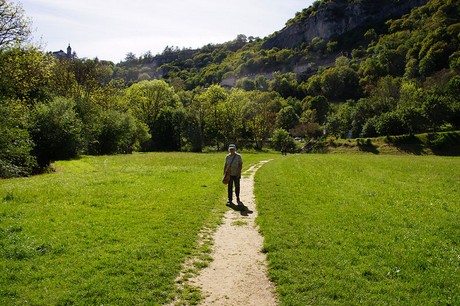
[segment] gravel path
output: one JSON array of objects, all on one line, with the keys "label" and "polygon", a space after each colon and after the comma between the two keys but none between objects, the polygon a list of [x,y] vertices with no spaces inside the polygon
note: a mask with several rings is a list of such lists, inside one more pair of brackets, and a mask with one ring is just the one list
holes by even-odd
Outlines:
[{"label": "gravel path", "polygon": [[225,213],[222,224],[213,235],[214,242],[212,255],[213,260],[208,267],[200,271],[199,275],[190,280],[190,285],[200,287],[202,294],[205,298],[200,305],[261,305],[268,306],[278,304],[274,292],[274,287],[267,277],[266,256],[261,252],[263,245],[263,239],[258,230],[255,220],[257,213],[254,201],[253,189],[254,185],[254,175],[258,168],[268,161],[263,161],[253,166],[244,173],[241,182],[241,199],[244,204],[245,208],[233,206]]}]

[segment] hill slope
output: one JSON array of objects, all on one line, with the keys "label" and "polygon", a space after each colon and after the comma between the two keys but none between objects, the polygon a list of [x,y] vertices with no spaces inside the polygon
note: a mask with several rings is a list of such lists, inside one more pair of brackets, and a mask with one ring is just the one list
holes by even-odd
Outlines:
[{"label": "hill slope", "polygon": [[327,40],[361,27],[369,27],[373,25],[379,24],[391,19],[398,18],[408,13],[414,8],[426,4],[429,0],[418,0],[396,1],[392,0],[380,1],[359,1],[338,0],[334,1],[324,2],[315,10],[311,9],[307,10],[300,14],[289,24],[279,32],[274,34],[263,43],[262,48],[267,49],[278,48],[282,49],[299,47],[303,44],[308,44],[316,37]]}]

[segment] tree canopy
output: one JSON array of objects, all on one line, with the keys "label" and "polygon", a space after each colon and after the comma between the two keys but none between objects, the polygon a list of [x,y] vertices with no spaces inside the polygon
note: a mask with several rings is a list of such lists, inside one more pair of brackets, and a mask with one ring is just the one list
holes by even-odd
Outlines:
[{"label": "tree canopy", "polygon": [[25,16],[25,13],[20,3],[15,3],[4,0],[0,0],[0,50],[9,47],[25,42],[29,37],[31,33],[31,20]]},{"label": "tree canopy", "polygon": [[[130,53],[119,63],[82,58],[59,59],[33,46],[22,44],[30,35],[29,22],[20,6],[0,0],[0,35],[6,35],[0,44],[0,177],[27,175],[45,169],[53,160],[71,158],[81,154],[108,154],[163,150],[186,151],[220,150],[230,142],[260,150],[272,139],[276,145],[294,143],[285,137],[297,136],[308,139],[326,136],[347,137],[351,131],[353,135],[363,137],[458,129],[460,106],[460,49],[460,6],[457,1],[432,0],[399,19],[390,20],[376,27],[347,34],[350,39],[344,45],[343,38],[335,37],[328,41],[318,38],[299,47],[262,49],[263,39],[239,35],[235,40],[220,44],[209,44],[197,50],[168,47],[160,54],[153,56],[150,51],[140,56]],[[319,1],[301,15],[306,16],[323,7]],[[8,27],[18,28],[9,32]]]}]

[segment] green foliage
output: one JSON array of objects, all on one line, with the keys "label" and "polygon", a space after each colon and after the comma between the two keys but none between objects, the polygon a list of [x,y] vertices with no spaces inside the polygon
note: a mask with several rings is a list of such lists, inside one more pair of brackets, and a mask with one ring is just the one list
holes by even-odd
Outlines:
[{"label": "green foliage", "polygon": [[316,111],[315,112],[316,117],[317,121],[321,124],[324,124],[327,118],[327,116],[330,110],[330,104],[326,97],[322,96],[316,96],[314,97],[308,97],[304,99],[304,103],[308,104],[306,105],[308,109]]},{"label": "green foliage", "polygon": [[[162,80],[154,80],[150,81],[142,81],[131,86],[126,91],[125,99],[129,107],[138,120],[147,126],[151,135],[155,134],[154,138],[158,138],[161,133],[159,133],[159,124],[166,123],[165,118],[159,118],[162,110],[170,107],[175,108],[180,106],[180,101],[178,96],[172,87]],[[144,146],[143,150],[162,149],[161,145],[150,142],[147,146]],[[171,145],[168,145],[168,148],[163,149],[171,149]],[[157,143],[158,139],[155,140]],[[145,139],[143,141],[145,144]]]},{"label": "green foliage", "polygon": [[184,110],[180,109],[175,109],[171,107],[163,107],[160,111],[155,121],[152,133],[152,147],[154,150],[175,151],[180,151],[181,147],[181,141],[182,131],[185,125],[185,114]]},{"label": "green foliage", "polygon": [[284,148],[289,151],[295,151],[297,147],[295,140],[291,137],[287,131],[281,128],[279,128],[274,131],[271,139],[273,148],[278,151]]},{"label": "green foliage", "polygon": [[446,96],[437,92],[430,92],[425,98],[425,100],[422,106],[422,110],[425,116],[426,116],[434,129],[449,121],[448,119],[452,109],[451,104],[452,101]]},{"label": "green foliage", "polygon": [[406,107],[408,108],[403,108],[398,111],[404,124],[406,132],[412,133],[417,132],[424,131],[428,129],[429,123],[421,108],[411,107]]},{"label": "green foliage", "polygon": [[309,79],[307,85],[309,94],[314,95],[323,95],[331,99],[335,99],[340,98],[344,99],[357,97],[360,95],[359,88],[359,81],[358,74],[353,69],[346,65],[342,66],[337,66],[325,70],[321,73]]},{"label": "green foliage", "polygon": [[222,110],[224,114],[223,119],[224,121],[222,129],[223,129],[223,139],[226,144],[233,143],[238,143],[241,138],[244,128],[244,107],[250,103],[249,101],[250,97],[245,91],[237,89],[232,89],[229,94],[227,98],[222,106]]},{"label": "green foliage", "polygon": [[9,98],[25,100],[29,104],[49,99],[49,94],[48,83],[51,76],[52,59],[34,47],[29,47],[22,49],[15,48],[4,51],[0,50],[0,96],[10,97]]},{"label": "green foliage", "polygon": [[24,10],[21,4],[8,1],[4,0],[0,0],[0,51],[7,48],[11,47],[15,45],[24,43],[29,37],[31,33],[31,20],[25,16]]},{"label": "green foliage", "polygon": [[289,130],[296,126],[299,122],[299,118],[294,109],[292,106],[286,106],[281,109],[278,113],[276,119],[277,126],[285,130]]},{"label": "green foliage", "polygon": [[[405,128],[404,122],[399,113],[395,111],[391,112],[387,112],[382,114],[382,115],[375,118],[374,126],[376,131],[378,135],[397,135],[404,134],[408,132]],[[367,136],[372,136],[370,135],[364,135]]]},{"label": "green foliage", "polygon": [[[220,44],[208,44],[196,50],[167,46],[163,53],[153,56],[150,51],[140,56],[130,53],[118,64],[96,59],[58,59],[33,47],[0,47],[0,96],[5,101],[19,101],[24,107],[24,125],[17,128],[7,122],[10,138],[23,139],[22,161],[13,164],[27,164],[38,157],[40,165],[47,164],[50,157],[42,155],[44,150],[53,146],[53,138],[35,139],[41,133],[28,118],[35,105],[42,107],[61,97],[75,102],[75,120],[82,122],[78,148],[72,147],[68,151],[95,154],[121,153],[130,150],[173,150],[198,151],[210,145],[219,150],[229,142],[242,143],[260,150],[276,128],[284,128],[294,135],[313,137],[321,136],[324,129],[331,135],[346,137],[351,129],[353,136],[422,132],[458,128],[460,109],[458,98],[460,11],[457,1],[430,0],[427,4],[414,9],[407,15],[380,24],[370,22],[340,36],[318,37],[294,48],[264,48],[266,39],[238,35],[234,40]],[[316,2],[288,22],[288,26],[314,16],[319,12],[330,13],[339,20],[343,17],[343,8],[352,4],[375,12],[389,2],[330,0]],[[32,152],[32,143],[25,145],[29,133],[38,144]],[[17,14],[18,21],[26,21],[21,8]],[[222,86],[234,86],[243,90],[228,89]],[[58,156],[71,156],[75,153],[59,153]],[[2,4],[15,8],[4,0]]]},{"label": "green foliage", "polygon": [[325,125],[327,131],[330,135],[339,136],[344,135],[349,130],[353,123],[354,117],[355,108],[351,104],[353,103],[343,103],[338,106],[336,111],[329,116]]},{"label": "green foliage", "polygon": [[379,123],[378,117],[372,117],[367,120],[362,129],[362,136],[365,137],[375,137],[379,135],[379,133],[377,130],[377,126]]},{"label": "green foliage", "polygon": [[50,162],[62,159],[67,159],[75,157],[80,152],[82,123],[78,117],[75,108],[75,101],[57,97],[49,103],[40,103],[35,106],[31,114],[31,125],[30,129],[32,138],[35,144],[34,151],[34,155],[37,156],[37,160],[40,167],[44,167],[48,166]]},{"label": "green foliage", "polygon": [[27,121],[26,114],[27,114],[25,106],[17,100],[4,100],[0,98],[0,178],[6,178],[31,175],[36,166],[36,158],[30,154],[34,145],[31,139],[25,123]]},{"label": "green foliage", "polygon": [[271,84],[271,89],[279,93],[282,97],[286,98],[291,97],[297,97],[298,95],[298,84],[297,79],[295,73],[290,73],[284,74],[278,73],[274,73],[273,76],[273,80]]},{"label": "green foliage", "polygon": [[250,134],[250,139],[254,141],[257,149],[262,149],[265,142],[271,135],[275,127],[274,122],[281,107],[278,102],[277,96],[272,92],[264,92],[254,91],[249,94],[249,103],[246,104],[243,109],[244,117],[244,124],[246,132]]},{"label": "green foliage", "polygon": [[95,144],[91,148],[93,154],[105,154],[126,153],[139,148],[140,144],[144,143],[150,139],[147,126],[135,118],[129,113],[124,113],[114,110],[110,110],[99,113],[97,123],[98,127]]},{"label": "green foliage", "polygon": [[388,25],[391,33],[381,37],[374,48],[370,49],[371,55],[375,55],[385,72],[394,76],[401,76],[404,74],[411,77],[427,77],[439,70],[445,68],[449,68],[449,58],[454,52],[458,51],[459,45],[459,41],[455,24],[457,24],[460,16],[458,5],[455,1],[439,1],[431,0],[426,5],[415,9],[409,14],[398,20],[389,21]]},{"label": "green foliage", "polygon": [[228,96],[227,91],[222,87],[218,85],[212,85],[204,92],[200,96],[202,103],[203,110],[204,128],[205,133],[209,138],[210,143],[215,144],[218,151],[220,143],[224,138],[223,131],[224,133],[224,124],[226,124],[225,119],[227,115],[224,111],[223,105]]},{"label": "green foliage", "polygon": [[135,116],[140,120],[152,128],[157,117],[161,109],[169,106],[174,107],[178,106],[179,98],[172,87],[170,87],[164,80],[153,80],[151,81],[142,81],[131,86],[126,91],[126,99]]}]

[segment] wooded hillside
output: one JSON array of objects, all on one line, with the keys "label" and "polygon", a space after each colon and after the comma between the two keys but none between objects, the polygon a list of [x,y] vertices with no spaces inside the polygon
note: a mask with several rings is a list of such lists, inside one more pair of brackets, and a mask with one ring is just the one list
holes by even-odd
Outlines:
[{"label": "wooded hillside", "polygon": [[[273,144],[296,147],[292,137],[311,139],[319,137],[365,137],[456,130],[459,124],[460,98],[460,4],[453,0],[408,1],[401,7],[402,1],[358,1],[331,0],[316,2],[287,22],[286,27],[266,38],[257,38],[240,35],[234,40],[223,44],[209,44],[197,50],[166,47],[162,54],[153,56],[149,51],[140,56],[130,53],[125,60],[117,64],[97,59],[56,58],[36,47],[9,43],[0,44],[0,177],[26,175],[45,169],[52,160],[75,157],[79,154],[110,154],[133,151],[171,150],[198,151],[223,148],[229,142],[260,149],[271,139]],[[334,24],[324,37],[317,36],[293,46],[283,45],[283,36],[294,28],[298,30],[315,22],[327,23],[333,16]],[[366,18],[359,25],[353,20],[378,9],[381,15],[378,19]],[[7,2],[0,2],[8,9],[18,8]],[[18,20],[26,20],[24,11]],[[347,12],[358,14],[351,19]],[[28,22],[19,25],[27,30]],[[396,11],[406,15],[394,17]]]}]

